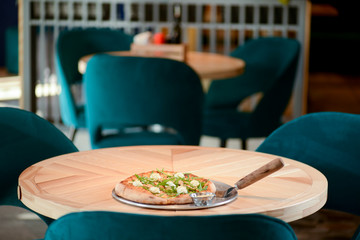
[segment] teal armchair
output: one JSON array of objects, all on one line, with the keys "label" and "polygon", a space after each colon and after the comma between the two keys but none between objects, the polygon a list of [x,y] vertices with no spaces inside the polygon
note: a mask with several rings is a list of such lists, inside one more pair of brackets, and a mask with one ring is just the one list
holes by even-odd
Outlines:
[{"label": "teal armchair", "polygon": [[65,30],[61,32],[57,40],[56,46],[55,57],[57,79],[61,87],[61,92],[59,97],[61,116],[63,123],[70,128],[70,139],[73,140],[75,136],[77,129],[82,128],[86,128],[86,123],[84,111],[84,102],[85,100],[82,95],[82,76],[78,70],[78,62],[80,58],[86,55],[91,54],[112,51],[117,51],[130,50],[130,46],[134,38],[120,30],[101,28],[103,29],[88,28],[90,29],[81,29]]},{"label": "teal armchair", "polygon": [[359,138],[360,134],[360,115],[335,112],[321,112],[317,113],[311,113],[295,119],[285,124],[276,130],[269,136],[265,140],[255,151],[278,155],[293,159],[307,164],[317,169],[324,174],[328,181],[328,198],[324,208],[347,212],[353,214],[360,215],[360,193],[359,189],[360,175],[360,142]]},{"label": "teal armchair", "polygon": [[45,236],[45,240],[61,240],[76,239],[80,240],[85,239],[89,240],[94,239],[111,239],[128,240],[132,239],[153,240],[195,240],[202,239],[211,240],[226,239],[259,240],[297,240],[295,234],[290,226],[282,220],[262,215],[255,214],[233,215],[205,216],[160,216],[133,214],[114,212],[79,212],[77,213],[71,213],[60,218],[53,223],[48,229]]},{"label": "teal armchair", "polygon": [[84,78],[86,102],[86,116],[92,148],[99,148],[119,146],[146,145],[199,145],[201,133],[203,102],[203,92],[200,80],[197,74],[185,63],[169,59],[159,58],[133,57],[102,55],[96,55],[89,60]]},{"label": "teal armchair", "polygon": [[[21,207],[25,207],[18,198],[17,189],[19,175],[28,167],[42,160],[59,155],[79,151],[75,146],[63,133],[50,123],[31,112],[14,108],[0,107],[0,162],[0,205],[11,205]],[[52,220],[41,215],[38,215],[49,224]]]},{"label": "teal armchair", "polygon": [[[234,138],[240,138],[242,141],[242,148],[247,149],[247,138],[265,137],[282,124],[282,116],[288,104],[292,93],[299,56],[300,49],[300,45],[298,41],[293,39],[274,37],[267,37],[250,40],[241,45],[231,53],[232,57],[243,59],[246,63],[245,72],[241,75],[234,78],[212,81],[206,96],[204,115],[203,134],[209,136],[220,138],[222,147],[226,147],[227,139]],[[260,99],[252,111],[248,111],[239,110],[238,106],[247,98],[255,94],[261,95]]]}]

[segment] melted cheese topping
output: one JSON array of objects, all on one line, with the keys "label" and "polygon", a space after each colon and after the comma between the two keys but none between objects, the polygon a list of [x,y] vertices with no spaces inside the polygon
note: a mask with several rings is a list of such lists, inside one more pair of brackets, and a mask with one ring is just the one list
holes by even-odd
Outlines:
[{"label": "melted cheese topping", "polygon": [[134,187],[135,186],[138,187],[143,186],[143,185],[140,180],[136,180],[132,183]]},{"label": "melted cheese topping", "polygon": [[176,190],[178,194],[183,194],[184,192],[184,194],[188,193],[187,188],[184,186],[178,186]]},{"label": "melted cheese topping", "polygon": [[153,181],[157,181],[161,179],[161,177],[159,173],[152,173],[150,176],[150,180]]},{"label": "melted cheese topping", "polygon": [[184,174],[182,173],[175,173],[174,176],[176,178],[182,178],[180,179],[185,178]]},{"label": "melted cheese topping", "polygon": [[192,180],[190,183],[191,186],[195,187],[199,186],[200,182],[199,184],[199,181],[195,180]]},{"label": "melted cheese topping", "polygon": [[160,189],[157,187],[150,187],[149,190],[151,192],[157,194],[155,193],[160,193]]}]

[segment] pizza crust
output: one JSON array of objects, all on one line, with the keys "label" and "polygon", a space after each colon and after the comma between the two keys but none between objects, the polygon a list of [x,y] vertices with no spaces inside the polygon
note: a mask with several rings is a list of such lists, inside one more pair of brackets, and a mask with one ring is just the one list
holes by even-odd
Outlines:
[{"label": "pizza crust", "polygon": [[[131,183],[138,178],[134,175],[116,184],[115,189],[115,193],[119,196],[132,201],[140,203],[148,204],[161,205],[184,204],[193,203],[192,199],[189,194],[181,194],[175,197],[166,197],[166,195],[163,197],[157,196],[146,190],[141,187],[136,187]],[[214,183],[208,180],[207,185],[207,190],[202,192],[210,192],[215,193],[216,189]],[[145,176],[149,176],[153,171],[144,173],[137,175]],[[174,172],[166,171],[166,173],[172,173]],[[192,174],[190,176],[196,176]]]},{"label": "pizza crust", "polygon": [[141,203],[150,204],[164,205],[167,204],[167,199],[159,197],[156,196],[143,189],[138,188],[138,189],[135,187],[127,186],[120,182],[116,185],[115,190],[116,194],[119,196],[129,200]]}]

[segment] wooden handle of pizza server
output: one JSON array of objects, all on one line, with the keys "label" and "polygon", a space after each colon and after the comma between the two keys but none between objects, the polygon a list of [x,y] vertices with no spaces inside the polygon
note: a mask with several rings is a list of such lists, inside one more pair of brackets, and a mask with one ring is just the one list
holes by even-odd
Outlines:
[{"label": "wooden handle of pizza server", "polygon": [[280,169],[284,166],[284,162],[281,158],[277,158],[247,175],[234,184],[239,189],[245,188],[246,187],[254,183],[271,174]]}]

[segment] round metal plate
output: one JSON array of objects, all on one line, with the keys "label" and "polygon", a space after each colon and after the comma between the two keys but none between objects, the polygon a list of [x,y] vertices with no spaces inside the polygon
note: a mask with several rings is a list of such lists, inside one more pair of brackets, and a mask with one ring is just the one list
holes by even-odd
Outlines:
[{"label": "round metal plate", "polygon": [[[215,197],[215,199],[211,204],[204,206],[197,206],[193,203],[189,204],[173,205],[157,205],[140,203],[128,200],[116,195],[115,190],[112,191],[112,195],[114,199],[118,200],[120,202],[128,204],[134,206],[145,208],[155,209],[162,210],[195,210],[220,206],[227,204],[237,199],[238,194],[236,190],[234,188],[234,190],[230,192],[229,196],[225,198],[217,197]],[[233,187],[229,185],[224,183],[212,180],[212,181],[215,185],[217,191],[224,191],[227,189]]]}]

